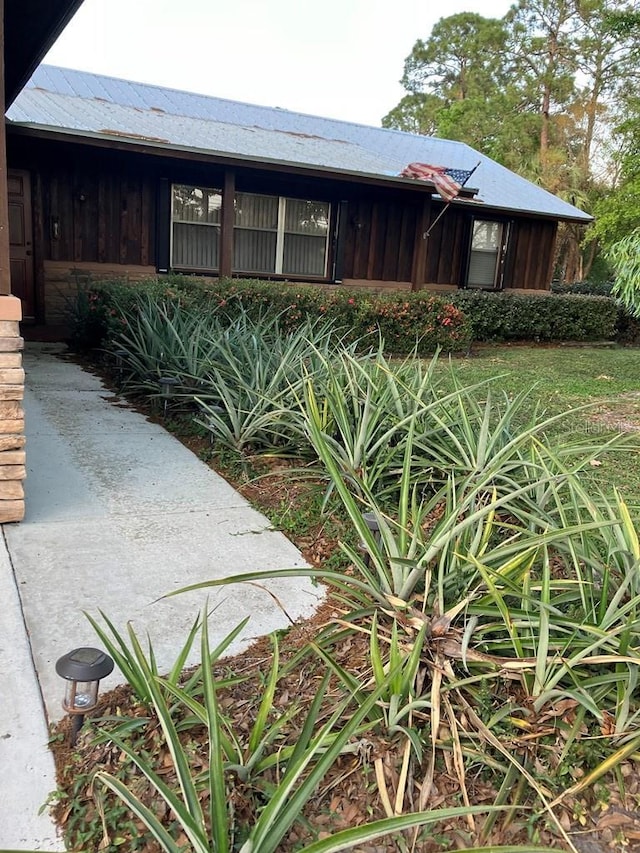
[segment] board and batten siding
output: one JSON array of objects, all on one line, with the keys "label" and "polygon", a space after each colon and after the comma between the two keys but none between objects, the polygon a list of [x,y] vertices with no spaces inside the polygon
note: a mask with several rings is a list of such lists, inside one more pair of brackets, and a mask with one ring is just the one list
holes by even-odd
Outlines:
[{"label": "board and batten siding", "polygon": [[79,168],[57,168],[41,172],[43,192],[42,203],[45,222],[50,222],[44,233],[45,257],[53,261],[92,262],[111,264],[155,265],[155,183],[147,177],[124,173],[98,173]]},{"label": "board and batten siding", "polygon": [[345,231],[344,260],[344,277],[348,279],[363,280],[406,282],[411,280],[417,217],[419,208],[417,204],[397,201],[380,201],[365,199],[357,199],[349,202],[347,227]]}]

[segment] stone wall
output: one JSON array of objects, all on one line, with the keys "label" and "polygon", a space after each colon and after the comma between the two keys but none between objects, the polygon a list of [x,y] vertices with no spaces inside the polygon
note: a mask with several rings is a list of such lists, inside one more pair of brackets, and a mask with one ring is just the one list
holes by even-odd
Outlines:
[{"label": "stone wall", "polygon": [[23,482],[26,476],[26,470],[23,399],[24,393],[24,371],[22,367],[22,356],[23,340],[20,335],[21,301],[14,296],[0,296],[0,523],[15,522],[23,519],[25,510]]},{"label": "stone wall", "polygon": [[134,281],[156,277],[156,267],[89,263],[73,263],[47,260],[44,264],[45,316],[47,326],[69,327],[71,313],[79,290],[86,287],[93,281],[122,279]]}]

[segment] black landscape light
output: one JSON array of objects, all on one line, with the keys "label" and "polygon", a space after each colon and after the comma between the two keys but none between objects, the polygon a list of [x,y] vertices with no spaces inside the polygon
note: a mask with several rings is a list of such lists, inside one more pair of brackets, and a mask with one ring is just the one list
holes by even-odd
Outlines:
[{"label": "black landscape light", "polygon": [[[363,520],[371,533],[377,545],[380,545],[381,540],[380,527],[376,514],[372,512],[364,512],[362,515]],[[370,554],[367,545],[364,541],[360,541],[360,551],[365,554],[364,561],[367,566],[370,564]]]},{"label": "black landscape light", "polygon": [[163,415],[166,417],[169,402],[174,393],[175,389],[182,384],[180,380],[174,377],[160,377],[158,381],[160,386],[161,395],[163,403]]},{"label": "black landscape light", "polygon": [[111,673],[114,667],[114,662],[110,656],[98,649],[87,647],[82,647],[73,650],[60,658],[56,663],[56,671],[67,683],[62,705],[64,710],[72,716],[71,745],[75,744],[78,733],[84,721],[84,715],[97,707],[99,682]]},{"label": "black landscape light", "polygon": [[125,349],[118,349],[113,352],[115,362],[115,366],[118,374],[118,382],[122,384],[124,372],[125,360],[129,352]]}]

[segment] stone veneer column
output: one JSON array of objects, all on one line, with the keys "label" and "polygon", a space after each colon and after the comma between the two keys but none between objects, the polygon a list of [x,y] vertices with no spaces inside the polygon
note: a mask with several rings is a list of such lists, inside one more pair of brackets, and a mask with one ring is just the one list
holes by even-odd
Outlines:
[{"label": "stone veneer column", "polygon": [[16,296],[0,296],[0,523],[22,521],[25,512],[23,481],[26,475],[25,460],[24,414],[22,404],[24,393],[24,371],[22,367],[23,340],[20,335],[21,303]]}]

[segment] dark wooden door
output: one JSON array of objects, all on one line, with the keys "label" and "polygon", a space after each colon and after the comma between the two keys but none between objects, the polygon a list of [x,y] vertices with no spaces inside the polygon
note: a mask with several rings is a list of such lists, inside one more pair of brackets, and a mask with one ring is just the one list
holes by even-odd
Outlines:
[{"label": "dark wooden door", "polygon": [[8,170],[8,195],[10,250],[11,292],[22,300],[23,319],[33,321],[35,317],[35,290],[33,248],[33,237],[30,176],[26,170]]}]

